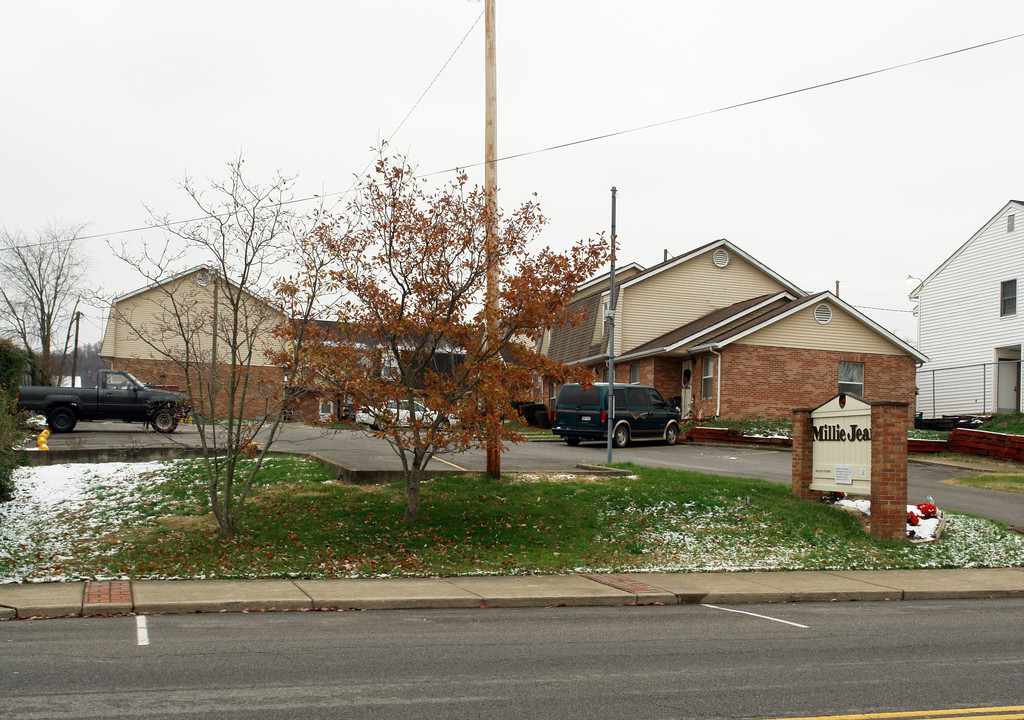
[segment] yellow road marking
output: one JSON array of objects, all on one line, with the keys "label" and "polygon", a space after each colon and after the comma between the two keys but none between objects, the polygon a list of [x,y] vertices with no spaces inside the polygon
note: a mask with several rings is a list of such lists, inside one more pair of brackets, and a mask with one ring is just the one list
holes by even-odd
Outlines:
[{"label": "yellow road marking", "polygon": [[431,459],[445,464],[451,467],[462,471],[469,472],[468,469],[459,466],[455,464],[442,459],[435,456]]},{"label": "yellow road marking", "polygon": [[[929,711],[910,711],[822,716],[791,718],[778,718],[773,720],[880,720],[890,718],[916,718],[920,720],[927,720],[931,718],[945,718],[956,716],[958,720],[1024,720],[1024,706],[1004,706],[1000,707],[991,707],[933,710]],[[986,713],[973,716],[972,713]]]}]

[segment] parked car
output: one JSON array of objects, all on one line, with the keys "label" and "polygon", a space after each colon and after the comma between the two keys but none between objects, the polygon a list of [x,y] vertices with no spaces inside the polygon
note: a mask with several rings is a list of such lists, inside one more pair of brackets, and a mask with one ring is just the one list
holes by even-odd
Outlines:
[{"label": "parked car", "polygon": [[675,445],[679,436],[679,409],[666,402],[655,387],[639,385],[610,385],[606,383],[597,383],[586,389],[578,384],[567,384],[560,389],[554,410],[552,433],[563,437],[569,445],[578,445],[582,440],[607,440],[608,424],[608,392],[613,389],[614,409],[612,428],[612,442],[615,447],[625,447],[633,439],[662,439],[668,445]]},{"label": "parked car", "polygon": [[190,404],[184,394],[143,383],[126,371],[102,370],[98,372],[96,388],[23,386],[18,388],[18,404],[20,409],[45,415],[50,428],[56,433],[71,432],[79,421],[87,421],[108,419],[149,423],[159,433],[171,433],[190,412]]},{"label": "parked car", "polygon": [[[391,401],[385,405],[383,409],[379,409],[371,407],[362,407],[355,412],[355,422],[359,424],[368,425],[377,430],[379,426],[378,418],[383,417],[388,418],[390,422],[403,427],[409,426],[410,418],[421,419],[428,424],[432,424],[438,414],[429,409],[421,401],[414,401],[410,409],[409,401]],[[454,418],[450,416],[444,419],[446,423],[454,422]]]}]

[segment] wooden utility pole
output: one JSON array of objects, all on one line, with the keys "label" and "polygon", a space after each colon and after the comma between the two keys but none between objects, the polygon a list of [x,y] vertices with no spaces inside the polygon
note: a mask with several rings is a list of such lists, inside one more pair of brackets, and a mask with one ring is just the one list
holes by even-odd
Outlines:
[{"label": "wooden utility pole", "polygon": [[[488,347],[493,349],[496,345],[498,333],[498,293],[499,276],[496,228],[497,204],[497,132],[495,22],[495,0],[485,0],[485,94],[486,98],[485,125],[485,190],[488,207],[486,229],[486,258],[488,265],[486,280],[485,305],[486,327]],[[488,397],[486,403],[487,425],[487,473],[496,480],[501,474],[500,460],[499,411],[492,398]]]}]

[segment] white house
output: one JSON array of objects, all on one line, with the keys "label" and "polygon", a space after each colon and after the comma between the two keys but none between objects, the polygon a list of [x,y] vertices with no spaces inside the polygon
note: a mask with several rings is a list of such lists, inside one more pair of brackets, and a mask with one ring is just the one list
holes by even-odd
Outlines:
[{"label": "white house", "polygon": [[917,411],[927,418],[955,415],[1021,411],[1021,364],[1024,339],[1024,305],[1018,301],[1018,287],[1024,278],[1024,202],[1011,200],[979,230],[913,290],[909,297],[918,302],[918,349],[930,359],[917,372]]}]

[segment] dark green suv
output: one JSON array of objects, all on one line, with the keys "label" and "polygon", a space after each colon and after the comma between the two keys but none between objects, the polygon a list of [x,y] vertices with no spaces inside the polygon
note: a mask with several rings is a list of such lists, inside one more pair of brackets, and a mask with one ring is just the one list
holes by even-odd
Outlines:
[{"label": "dark green suv", "polygon": [[[673,446],[679,438],[679,411],[663,399],[657,389],[649,386],[616,384],[613,388],[614,408],[612,439],[613,445],[620,448],[626,446],[631,440],[660,439]],[[607,438],[609,384],[596,382],[590,389],[577,384],[567,384],[560,389],[554,410],[552,431],[572,446],[584,440],[601,440]]]}]

